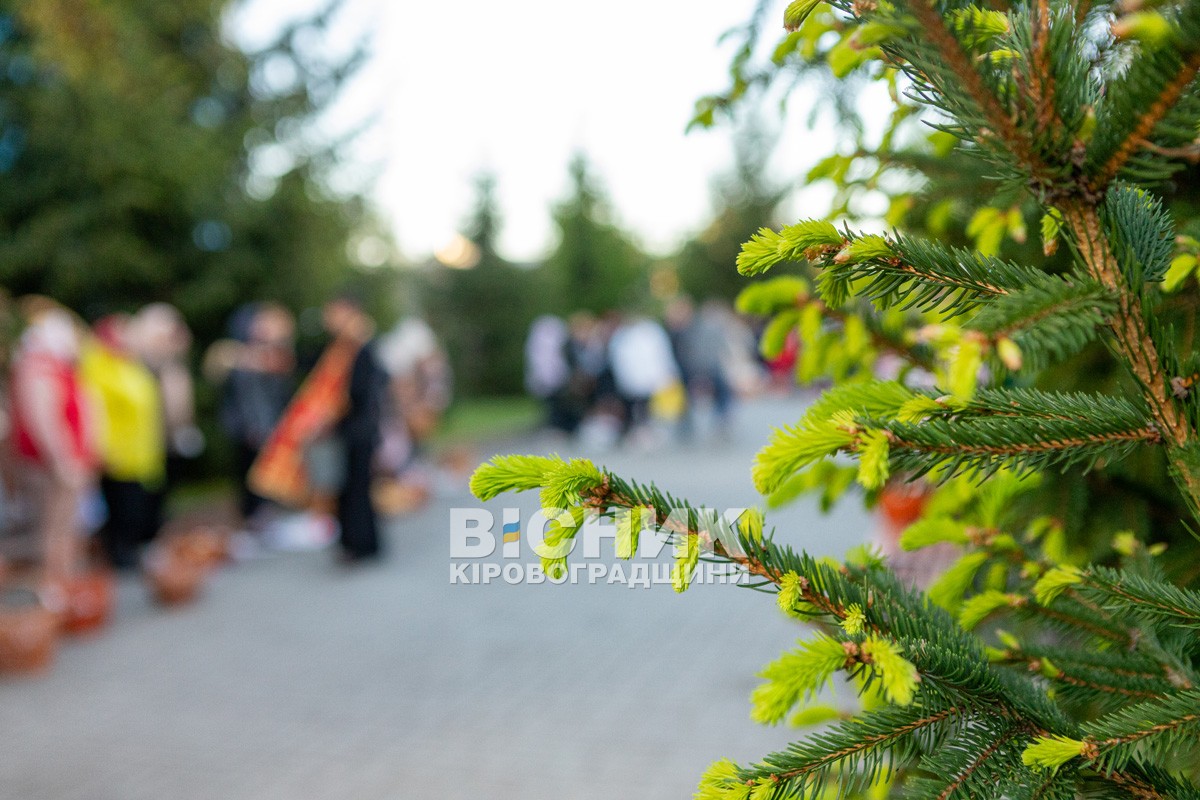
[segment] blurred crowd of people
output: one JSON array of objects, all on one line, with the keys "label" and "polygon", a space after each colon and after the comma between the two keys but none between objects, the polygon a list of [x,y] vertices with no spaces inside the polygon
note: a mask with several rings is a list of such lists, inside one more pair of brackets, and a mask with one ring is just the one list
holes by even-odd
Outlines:
[{"label": "blurred crowd of people", "polygon": [[758,358],[754,330],[724,301],[711,298],[697,307],[689,297],[679,295],[668,304],[661,322],[647,315],[611,310],[600,315],[580,311],[565,320],[549,314],[534,320],[526,341],[526,389],[545,404],[547,426],[568,436],[579,435],[602,445],[623,441],[654,443],[665,429],[654,421],[674,423],[680,438],[691,438],[697,431],[697,409],[708,404],[717,436],[727,436],[735,397],[758,390],[765,374]]},{"label": "blurred crowd of people", "polygon": [[75,315],[46,297],[28,297],[19,302],[19,315],[24,324],[8,364],[3,419],[4,458],[0,458],[4,519],[11,526],[25,521],[39,531],[42,567],[49,578],[66,579],[78,572],[84,559],[83,533],[98,528],[97,540],[104,557],[117,568],[134,566],[139,549],[152,539],[162,522],[167,489],[180,460],[196,456],[204,442],[195,425],[192,382],[186,361],[192,338],[178,311],[165,304],[148,305],[135,314],[103,316],[89,329]]},{"label": "blurred crowd of people", "polygon": [[[236,465],[241,489],[240,510],[249,531],[274,534],[274,543],[293,546],[338,540],[344,561],[370,560],[382,552],[375,509],[402,510],[413,500],[396,480],[410,472],[451,398],[451,377],[446,355],[426,322],[414,316],[381,336],[358,298],[347,293],[331,300],[322,310],[322,324],[330,340],[315,360],[296,357],[294,320],[285,308],[269,303],[247,307],[234,317],[229,338],[213,345],[205,357],[204,374],[222,389],[219,419],[236,448]],[[302,518],[280,526],[279,507],[307,510]]]},{"label": "blurred crowd of people", "polygon": [[[120,571],[143,566],[147,549],[167,522],[166,498],[188,461],[202,455],[207,443],[196,422],[191,333],[179,310],[159,302],[129,314],[108,315],[88,324],[70,310],[43,296],[6,303],[10,343],[0,354],[0,577],[15,564],[26,560],[47,585],[66,583],[100,563]],[[412,468],[426,439],[450,401],[448,359],[425,322],[411,318],[381,336],[359,298],[346,293],[329,301],[321,311],[326,344],[311,358],[297,352],[296,320],[288,309],[272,301],[245,305],[230,320],[228,336],[205,351],[201,374],[218,389],[218,424],[231,445],[239,486],[240,535],[254,545],[275,522],[302,514],[321,542],[338,541],[340,558],[350,562],[376,558],[382,551],[376,508],[388,508],[387,484]],[[4,546],[20,540],[36,545],[25,550]]]}]

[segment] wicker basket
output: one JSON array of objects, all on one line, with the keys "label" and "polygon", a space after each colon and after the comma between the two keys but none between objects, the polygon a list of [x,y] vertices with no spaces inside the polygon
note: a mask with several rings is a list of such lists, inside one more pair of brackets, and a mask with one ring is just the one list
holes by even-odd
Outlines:
[{"label": "wicker basket", "polygon": [[144,573],[154,599],[161,604],[167,606],[176,606],[186,604],[195,600],[203,587],[208,571],[208,567],[181,553],[177,547],[164,546],[153,551],[144,561]]},{"label": "wicker basket", "polygon": [[229,556],[228,533],[212,527],[202,526],[174,535],[166,542],[166,546],[171,549],[182,559],[205,568],[215,567],[228,560]]},{"label": "wicker basket", "polygon": [[115,580],[110,572],[103,570],[95,570],[71,578],[63,586],[63,608],[61,612],[61,621],[64,631],[73,634],[84,634],[94,632],[107,625],[111,617],[115,593]]},{"label": "wicker basket", "polygon": [[880,494],[878,506],[887,535],[897,540],[904,529],[920,518],[928,499],[929,489],[925,484],[919,482],[905,483],[894,481],[887,484]]},{"label": "wicker basket", "polygon": [[37,674],[46,671],[52,665],[56,650],[59,622],[58,616],[40,604],[35,593],[28,592],[29,597],[16,601],[6,598],[0,602],[0,674],[19,675]]}]

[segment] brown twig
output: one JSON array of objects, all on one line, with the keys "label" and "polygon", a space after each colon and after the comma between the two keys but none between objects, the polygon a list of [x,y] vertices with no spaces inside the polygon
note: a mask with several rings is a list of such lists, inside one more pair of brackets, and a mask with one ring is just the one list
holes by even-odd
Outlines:
[{"label": "brown twig", "polygon": [[1050,13],[1049,0],[1038,0],[1036,7],[1035,27],[1033,29],[1033,69],[1030,74],[1036,111],[1036,123],[1038,131],[1044,133],[1049,131],[1056,117],[1055,100],[1055,86],[1050,55]]},{"label": "brown twig", "polygon": [[1007,445],[990,445],[957,443],[949,445],[938,445],[912,442],[891,431],[885,431],[890,447],[947,455],[982,455],[1015,456],[1058,451],[1094,444],[1125,442],[1138,442],[1159,443],[1162,437],[1156,427],[1148,427],[1110,433]]},{"label": "brown twig", "polygon": [[1152,691],[1127,689],[1089,681],[1082,678],[1061,672],[1055,679],[1076,687],[1085,688],[1109,694],[1118,694],[1129,697],[1150,698],[1158,698],[1160,694]]},{"label": "brown twig", "polygon": [[[1016,158],[1036,175],[1044,172],[1044,166],[1026,136],[1018,128],[1008,110],[1003,107],[996,96],[987,86],[958,40],[946,26],[943,18],[932,2],[918,0],[910,5],[910,9],[923,30],[923,36],[934,44],[940,52],[955,80],[961,82],[962,86],[978,106],[991,131]],[[933,80],[926,74],[926,80]]]},{"label": "brown twig", "polygon": [[1183,92],[1200,71],[1200,50],[1185,61],[1173,80],[1167,85],[1139,120],[1137,124],[1120,146],[1100,168],[1090,182],[1090,186],[1094,193],[1101,193],[1137,151],[1146,147],[1148,143],[1147,138],[1158,124],[1174,106]]},{"label": "brown twig", "polygon": [[[1184,450],[1196,437],[1187,416],[1178,404],[1170,378],[1165,374],[1157,347],[1151,335],[1138,298],[1129,286],[1107,239],[1096,206],[1080,198],[1062,206],[1064,222],[1077,244],[1080,256],[1090,275],[1109,291],[1117,303],[1117,311],[1109,321],[1116,351],[1139,385],[1164,443],[1168,445],[1168,457],[1172,475],[1195,517],[1200,518],[1200,467]],[[1200,64],[1200,57],[1193,60]]]},{"label": "brown twig", "polygon": [[1182,446],[1189,440],[1191,433],[1189,424],[1174,403],[1170,384],[1163,371],[1157,347],[1150,334],[1138,300],[1128,286],[1104,233],[1098,212],[1094,206],[1076,202],[1063,208],[1064,220],[1078,244],[1080,254],[1092,278],[1108,289],[1118,304],[1118,311],[1110,321],[1118,351],[1140,385],[1164,438],[1172,445]]},{"label": "brown twig", "polygon": [[1143,147],[1147,150],[1166,157],[1186,161],[1193,164],[1200,163],[1200,143],[1195,143],[1181,147],[1169,148],[1158,145],[1151,141],[1145,141]]},{"label": "brown twig", "polygon": [[1020,726],[1011,728],[998,738],[986,748],[937,796],[937,800],[945,800],[949,797],[978,770],[981,765],[1011,739],[1023,731]]},{"label": "brown twig", "polygon": [[1200,720],[1200,713],[1188,714],[1168,722],[1154,725],[1127,735],[1101,740],[1087,740],[1098,748],[1102,749],[1132,743],[1153,735],[1167,731],[1174,730],[1186,724]]},{"label": "brown twig", "polygon": [[807,774],[826,765],[895,739],[912,732],[932,725],[964,712],[958,707],[952,707],[911,722],[888,732],[874,735],[834,752],[826,754],[816,761],[803,767],[774,774],[776,779],[781,781],[793,779]]}]

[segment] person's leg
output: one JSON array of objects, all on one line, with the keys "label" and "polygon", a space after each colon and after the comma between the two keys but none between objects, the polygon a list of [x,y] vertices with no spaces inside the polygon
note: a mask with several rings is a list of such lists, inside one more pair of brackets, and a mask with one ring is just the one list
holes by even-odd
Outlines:
[{"label": "person's leg", "polygon": [[727,422],[733,400],[733,391],[729,381],[722,370],[718,369],[712,372],[711,379],[715,411],[718,418],[722,423]]},{"label": "person's leg", "polygon": [[128,569],[137,565],[137,542],[142,534],[144,514],[140,507],[145,504],[138,495],[139,485],[106,477],[101,479],[101,488],[109,516],[100,532],[100,542],[109,561],[116,569]]},{"label": "person's leg", "polygon": [[166,516],[166,505],[168,494],[168,482],[151,490],[138,482],[130,486],[130,501],[132,514],[134,518],[134,534],[132,538],[135,552],[143,545],[152,541],[165,522]]},{"label": "person's leg", "polygon": [[549,431],[555,431],[559,429],[560,422],[559,413],[559,408],[554,395],[542,398],[544,413],[544,428]]},{"label": "person's leg", "polygon": [[649,396],[634,398],[631,403],[631,411],[632,425],[636,428],[641,428],[648,424],[650,417],[649,411],[651,399]]},{"label": "person's leg", "polygon": [[681,379],[684,395],[684,404],[677,423],[677,431],[680,439],[686,441],[691,440],[695,433],[695,403],[697,383],[695,374],[686,372]]},{"label": "person's leg", "polygon": [[236,450],[236,466],[239,483],[239,508],[243,521],[250,520],[264,503],[264,499],[253,491],[249,485],[248,476],[254,462],[258,455],[258,450],[243,442],[238,442]]},{"label": "person's leg", "polygon": [[618,396],[621,412],[621,424],[620,435],[623,438],[629,435],[633,429],[636,423],[637,399],[623,393]]},{"label": "person's leg", "polygon": [[345,483],[338,504],[338,517],[340,525],[340,543],[343,553],[351,559],[362,559],[374,557],[380,554],[380,545],[376,516],[371,497],[371,468],[374,448],[353,444],[347,447],[347,466]]},{"label": "person's leg", "polygon": [[78,489],[47,476],[43,498],[41,526],[41,539],[43,551],[43,567],[48,578],[55,581],[65,580],[74,575],[78,567],[80,546],[78,522],[80,495]]},{"label": "person's leg", "polygon": [[101,548],[110,564],[116,566],[118,546],[117,533],[124,524],[122,517],[124,508],[120,500],[119,494],[120,488],[118,483],[106,477],[100,477],[100,489],[106,512],[105,520],[97,534]]}]

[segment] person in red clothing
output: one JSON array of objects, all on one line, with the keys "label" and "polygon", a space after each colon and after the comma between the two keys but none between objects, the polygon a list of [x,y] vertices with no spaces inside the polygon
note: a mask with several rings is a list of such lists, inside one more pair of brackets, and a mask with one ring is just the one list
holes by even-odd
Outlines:
[{"label": "person in red clothing", "polygon": [[76,372],[80,341],[72,317],[64,309],[46,301],[26,303],[27,326],[19,342],[13,363],[11,381],[13,441],[20,468],[40,497],[40,533],[46,577],[55,582],[73,577],[80,565],[80,505],[83,494],[95,477],[97,458],[90,409]]}]

